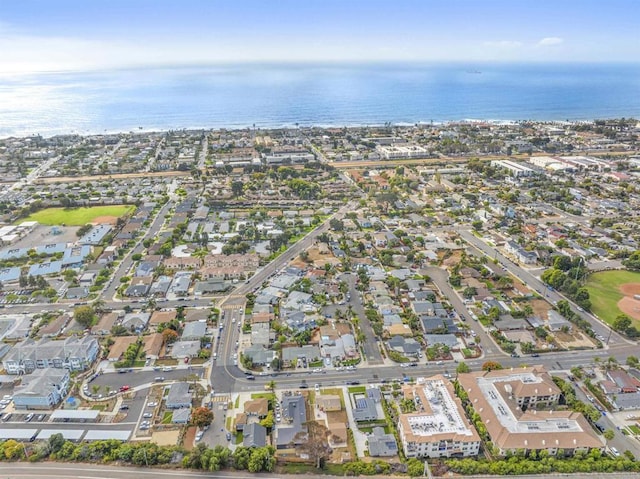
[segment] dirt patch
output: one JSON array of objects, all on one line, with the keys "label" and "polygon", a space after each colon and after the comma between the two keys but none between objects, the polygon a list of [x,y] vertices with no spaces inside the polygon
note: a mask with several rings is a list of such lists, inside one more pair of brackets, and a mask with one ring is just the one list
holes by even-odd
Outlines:
[{"label": "dirt patch", "polygon": [[542,319],[548,319],[548,311],[552,309],[548,302],[541,299],[534,299],[529,302],[533,310],[534,315]]},{"label": "dirt patch", "polygon": [[627,283],[619,286],[619,290],[626,296],[617,303],[619,310],[635,320],[640,320],[640,300],[634,298],[635,295],[640,295],[640,283]]},{"label": "dirt patch", "polygon": [[626,296],[640,295],[640,283],[625,283],[627,284],[620,285],[619,290]]},{"label": "dirt patch", "polygon": [[[151,437],[151,441],[159,445],[169,446],[176,445],[180,436],[180,430],[172,430],[168,431],[163,431],[153,432]],[[185,449],[190,450],[193,446],[193,442],[195,438],[195,427],[192,427],[193,431],[192,435],[189,436],[191,430],[187,430],[184,439],[184,445]]]},{"label": "dirt patch", "polygon": [[618,308],[625,314],[631,318],[635,320],[640,320],[640,300],[637,300],[630,296],[626,296],[617,303]]},{"label": "dirt patch", "polygon": [[94,224],[107,224],[114,225],[117,223],[118,217],[112,216],[100,216],[95,218],[94,218],[92,222]]},{"label": "dirt patch", "polygon": [[553,335],[556,341],[561,348],[594,348],[595,346],[591,338],[575,328],[572,328],[571,333],[565,333],[561,331],[554,332]]}]

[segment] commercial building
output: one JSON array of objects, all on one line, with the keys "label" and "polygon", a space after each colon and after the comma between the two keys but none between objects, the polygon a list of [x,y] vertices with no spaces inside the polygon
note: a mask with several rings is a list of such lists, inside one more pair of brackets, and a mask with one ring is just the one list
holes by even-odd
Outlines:
[{"label": "commercial building", "polygon": [[460,457],[477,456],[480,446],[480,437],[475,429],[466,418],[460,400],[456,397],[451,383],[442,376],[438,375],[430,378],[419,378],[416,385],[408,385],[403,388],[405,398],[414,400],[417,412],[400,415],[398,429],[404,452],[406,456],[419,458]]},{"label": "commercial building", "polygon": [[531,176],[536,173],[534,170],[524,165],[508,160],[495,160],[491,162],[491,166],[505,169],[509,171],[510,175],[516,178]]},{"label": "commercial building", "polygon": [[603,443],[595,433],[582,414],[567,410],[553,409],[560,397],[560,391],[542,366],[509,370],[483,371],[458,375],[458,380],[472,406],[480,416],[499,455],[521,451],[527,454],[533,451],[546,451],[550,455],[572,455],[576,452],[603,448]]}]

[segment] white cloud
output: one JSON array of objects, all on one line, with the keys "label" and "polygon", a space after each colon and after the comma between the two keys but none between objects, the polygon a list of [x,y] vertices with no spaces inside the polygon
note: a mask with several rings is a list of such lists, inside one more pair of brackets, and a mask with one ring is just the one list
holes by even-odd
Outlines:
[{"label": "white cloud", "polygon": [[540,40],[537,44],[537,46],[542,47],[559,45],[563,43],[564,43],[564,39],[559,37],[545,37]]},{"label": "white cloud", "polygon": [[521,41],[505,40],[501,40],[499,41],[487,41],[483,43],[484,46],[492,48],[509,49],[513,49],[521,47],[523,45]]}]

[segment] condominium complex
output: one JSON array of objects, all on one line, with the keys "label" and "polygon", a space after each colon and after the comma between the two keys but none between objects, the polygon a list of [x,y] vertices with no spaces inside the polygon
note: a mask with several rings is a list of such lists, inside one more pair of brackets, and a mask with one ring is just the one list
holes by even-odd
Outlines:
[{"label": "condominium complex", "polygon": [[416,413],[402,414],[399,419],[399,434],[406,457],[428,457],[432,458],[445,457],[461,457],[474,456],[478,454],[480,445],[480,438],[474,427],[466,419],[460,400],[455,396],[451,383],[443,377],[439,375],[430,378],[419,379],[416,385],[405,386],[403,390],[406,399],[411,399],[415,402]]},{"label": "condominium complex", "polygon": [[545,450],[551,455],[572,455],[576,452],[603,448],[603,444],[582,414],[567,410],[557,410],[557,403],[560,396],[560,391],[542,366],[509,370],[483,371],[458,375],[458,381],[468,396],[470,403],[482,419],[493,444],[499,449],[499,454],[514,453],[520,450],[526,453]]},{"label": "condominium complex", "polygon": [[99,350],[98,341],[93,337],[89,336],[81,337],[72,336],[63,340],[55,340],[43,339],[36,341],[29,339],[15,345],[3,359],[3,366],[8,374],[29,374],[37,369],[52,368],[62,368],[74,371],[87,369],[97,357]]}]

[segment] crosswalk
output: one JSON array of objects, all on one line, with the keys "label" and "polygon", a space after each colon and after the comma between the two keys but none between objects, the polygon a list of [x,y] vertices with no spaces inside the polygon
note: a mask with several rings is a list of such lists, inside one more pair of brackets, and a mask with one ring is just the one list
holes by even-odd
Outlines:
[{"label": "crosswalk", "polygon": [[218,396],[217,395],[212,398],[212,402],[216,403],[226,403],[230,402],[231,399],[230,396],[226,395],[222,395]]}]

